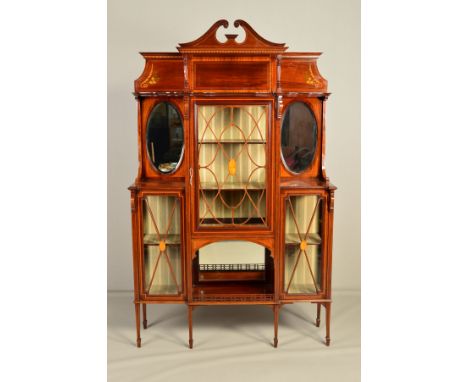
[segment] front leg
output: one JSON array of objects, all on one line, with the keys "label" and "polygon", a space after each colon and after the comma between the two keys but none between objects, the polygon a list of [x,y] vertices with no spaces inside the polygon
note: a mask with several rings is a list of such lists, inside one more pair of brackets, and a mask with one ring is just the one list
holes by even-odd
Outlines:
[{"label": "front leg", "polygon": [[192,323],[192,313],[193,307],[189,305],[188,308],[188,317],[189,335],[189,348],[191,349],[193,348]]},{"label": "front leg", "polygon": [[326,336],[325,340],[326,346],[329,346],[330,344],[330,330],[331,312],[331,303],[329,302],[325,304],[326,310]]},{"label": "front leg", "polygon": [[147,312],[146,308],[147,308],[146,304],[142,304],[143,310],[143,328],[146,329],[147,329]]},{"label": "front leg", "polygon": [[136,343],[138,348],[142,347],[141,346],[140,329],[140,303],[135,303],[136,324],[136,330],[137,338]]},{"label": "front leg", "polygon": [[320,327],[321,317],[321,303],[317,303],[317,307],[316,320],[316,326],[319,327]]},{"label": "front leg", "polygon": [[273,307],[274,313],[274,347],[277,348],[278,342],[278,330],[279,312],[279,305],[274,305],[274,309]]}]

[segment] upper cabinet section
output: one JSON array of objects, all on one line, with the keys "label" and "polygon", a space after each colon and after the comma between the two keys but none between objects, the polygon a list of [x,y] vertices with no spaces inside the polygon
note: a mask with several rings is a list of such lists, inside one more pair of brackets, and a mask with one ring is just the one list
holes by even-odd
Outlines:
[{"label": "upper cabinet section", "polygon": [[[137,179],[148,180],[164,180],[164,188],[171,182],[178,187],[198,182],[208,203],[205,211],[203,205],[196,207],[201,215],[197,227],[225,224],[236,225],[246,216],[254,219],[255,223],[271,229],[271,220],[263,207],[270,195],[265,190],[274,185],[279,177],[280,187],[311,187],[309,180],[327,183],[325,164],[325,126],[326,100],[329,94],[327,80],[320,74],[317,64],[321,52],[288,52],[285,44],[270,41],[260,35],[245,21],[237,20],[232,23],[220,19],[199,37],[189,42],[179,44],[175,52],[149,52],[141,53],[145,60],[143,72],[135,82],[135,96],[138,102],[139,140],[139,167]],[[203,220],[204,213],[211,207],[211,198],[219,201],[225,194],[228,201],[212,216]],[[252,135],[241,130],[261,121],[268,126],[268,134],[258,138],[256,128]],[[220,183],[226,178],[242,186],[235,199],[233,190],[225,190]],[[254,172],[249,180],[256,184],[243,193],[245,181]],[[217,179],[211,179],[211,165],[215,166]],[[203,138],[197,135],[204,126],[207,134]],[[222,116],[229,119],[226,124],[217,120]],[[256,120],[258,111],[264,113],[261,120]],[[227,136],[228,132],[236,131],[237,136]],[[215,122],[218,129],[210,136]],[[249,115],[253,116],[248,123],[243,120]],[[233,210],[237,202],[242,208]],[[279,162],[270,165],[269,160]]]},{"label": "upper cabinet section", "polygon": [[[142,75],[135,82],[135,93],[144,96],[159,95],[164,92],[173,95],[185,95],[209,93],[240,93],[277,94],[297,92],[318,94],[327,92],[327,82],[319,73],[317,62],[320,53],[289,53],[284,43],[271,42],[261,36],[245,21],[237,20],[230,26],[227,20],[219,20],[200,37],[190,42],[178,44],[178,53],[141,53],[146,61]],[[228,33],[223,36],[222,32],[229,28],[239,33]]]}]

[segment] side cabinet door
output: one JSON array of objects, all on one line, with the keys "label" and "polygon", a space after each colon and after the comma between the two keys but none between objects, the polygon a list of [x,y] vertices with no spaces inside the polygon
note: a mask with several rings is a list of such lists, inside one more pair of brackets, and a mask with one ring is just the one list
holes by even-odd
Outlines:
[{"label": "side cabinet door", "polygon": [[325,198],[318,194],[293,194],[283,197],[283,238],[282,242],[283,250],[283,262],[282,293],[285,298],[301,298],[301,296],[324,295],[324,236]]},{"label": "side cabinet door", "polygon": [[145,298],[162,299],[183,299],[183,242],[182,235],[183,229],[182,198],[175,194],[145,194],[141,200],[142,222],[141,231],[143,244],[142,249],[142,286]]}]

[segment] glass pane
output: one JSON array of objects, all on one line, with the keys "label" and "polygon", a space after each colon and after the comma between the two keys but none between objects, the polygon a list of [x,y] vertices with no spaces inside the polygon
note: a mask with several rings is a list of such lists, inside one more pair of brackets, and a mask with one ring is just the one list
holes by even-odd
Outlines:
[{"label": "glass pane", "polygon": [[199,187],[199,223],[203,226],[244,225],[266,225],[266,184],[267,178],[266,171],[267,107],[263,105],[236,106],[232,105],[198,106],[198,165]]},{"label": "glass pane", "polygon": [[295,102],[289,105],[283,118],[281,133],[281,150],[283,163],[291,172],[300,173],[309,167],[313,161],[316,149],[317,133],[317,124],[314,116],[311,110],[303,103],[299,102]]},{"label": "glass pane", "polygon": [[286,293],[292,294],[296,293],[301,294],[314,294],[319,293],[322,289],[321,285],[322,281],[322,262],[321,231],[320,231],[322,216],[322,201],[320,197],[316,195],[292,196],[286,199],[285,230],[285,246],[284,289]]},{"label": "glass pane", "polygon": [[156,105],[152,111],[148,121],[147,130],[147,150],[150,161],[157,170],[163,173],[170,173],[175,171],[182,159],[184,144],[184,136],[182,119],[176,108],[171,104],[167,102],[163,102]]},{"label": "glass pane", "polygon": [[144,282],[146,294],[162,295],[169,294],[179,294],[182,290],[182,273],[181,250],[180,219],[180,203],[178,198],[174,196],[146,196],[143,202],[144,264]]}]

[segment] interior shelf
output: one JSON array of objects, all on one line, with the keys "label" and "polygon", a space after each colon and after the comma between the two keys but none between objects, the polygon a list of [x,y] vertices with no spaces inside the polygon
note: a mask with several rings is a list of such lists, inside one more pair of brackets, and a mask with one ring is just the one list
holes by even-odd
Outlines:
[{"label": "interior shelf", "polygon": [[[144,234],[144,244],[147,245],[159,245],[160,243],[157,234]],[[180,245],[181,240],[179,234],[170,234],[166,236],[165,244],[168,245]],[[160,236],[165,237],[165,234]]]},{"label": "interior shelf", "polygon": [[265,184],[258,182],[231,182],[222,184],[220,188],[218,188],[218,184],[215,182],[200,182],[200,189],[205,190],[213,190],[217,191],[218,189],[225,190],[243,190],[247,189],[248,190],[265,190]]},{"label": "interior shelf", "polygon": [[201,221],[204,227],[207,226],[219,226],[220,223],[226,226],[233,225],[242,225],[247,221],[249,222],[248,226],[259,225],[264,226],[265,224],[266,217],[263,217],[263,219],[256,217],[250,217],[244,216],[246,217],[224,218],[219,217],[215,218],[202,218]]},{"label": "interior shelf", "polygon": [[[288,245],[300,245],[301,241],[301,237],[305,237],[305,233],[301,233],[300,237],[298,233],[286,233],[285,236],[285,244]],[[309,233],[307,236],[306,240],[307,244],[312,245],[320,245],[321,243],[321,238],[319,234],[315,233]]]},{"label": "interior shelf", "polygon": [[224,144],[246,144],[244,143],[251,144],[266,144],[266,140],[260,139],[247,139],[249,140],[239,139],[219,140],[210,139],[206,139],[206,140],[199,141],[198,144],[219,144],[217,143]]},{"label": "interior shelf", "polygon": [[238,264],[199,264],[199,281],[223,282],[224,281],[242,281],[265,280],[265,263],[240,263]]}]

